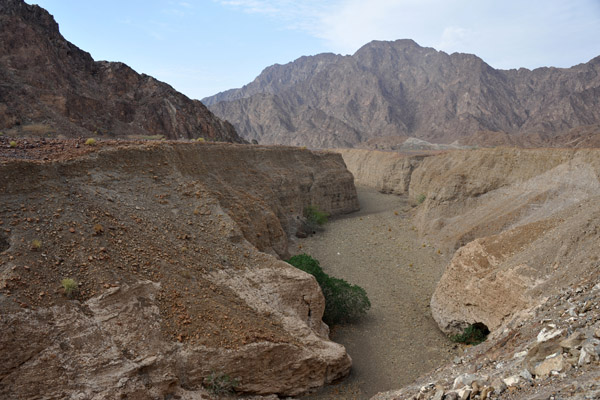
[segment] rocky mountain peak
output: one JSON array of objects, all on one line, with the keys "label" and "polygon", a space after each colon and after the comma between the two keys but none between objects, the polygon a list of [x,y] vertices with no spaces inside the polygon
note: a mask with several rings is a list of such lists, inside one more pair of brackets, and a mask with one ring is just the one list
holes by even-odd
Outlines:
[{"label": "rocky mountain peak", "polygon": [[12,136],[31,135],[48,137],[65,136],[136,137],[161,136],[168,139],[197,138],[202,137],[208,140],[243,142],[231,124],[216,117],[199,101],[191,100],[168,85],[135,71],[123,63],[95,62],[91,55],[69,42],[60,34],[58,24],[48,12],[39,6],[26,4],[23,0],[1,0],[0,5],[0,79],[3,83],[3,92],[0,96],[0,130]]},{"label": "rocky mountain peak", "polygon": [[[592,136],[600,135],[600,75],[598,71],[598,58],[571,68],[542,68],[531,71],[524,69],[504,71],[495,69],[473,54],[454,53],[450,54],[421,46],[409,38],[395,41],[373,41],[362,47],[352,56],[324,55],[302,57],[291,63],[267,68],[253,82],[241,89],[228,91],[202,100],[218,115],[231,121],[245,138],[257,140],[262,143],[336,147],[361,146],[392,149],[408,137],[443,144],[455,142],[486,145],[492,142],[523,146],[578,145],[594,143]],[[576,139],[580,127],[586,127],[586,139]]]}]

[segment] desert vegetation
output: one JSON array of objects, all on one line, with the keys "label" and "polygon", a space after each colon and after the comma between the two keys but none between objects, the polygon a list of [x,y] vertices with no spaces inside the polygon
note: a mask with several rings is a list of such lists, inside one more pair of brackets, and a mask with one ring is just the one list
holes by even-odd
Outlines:
[{"label": "desert vegetation", "polygon": [[315,205],[308,205],[304,210],[304,216],[305,220],[306,230],[310,232],[315,232],[321,230],[328,221],[329,214],[322,211]]},{"label": "desert vegetation", "polygon": [[365,290],[357,285],[352,285],[342,279],[332,277],[325,273],[317,260],[306,254],[302,254],[291,257],[287,262],[297,268],[314,276],[319,284],[325,298],[326,305],[323,317],[323,321],[330,325],[341,324],[355,321],[366,314],[371,305]]},{"label": "desert vegetation", "polygon": [[222,396],[229,395],[234,393],[236,388],[239,384],[239,382],[228,374],[224,373],[220,373],[212,370],[208,377],[205,378],[204,383],[205,388],[214,396]]},{"label": "desert vegetation", "polygon": [[462,334],[451,336],[451,339],[456,342],[461,343],[468,345],[476,345],[481,343],[486,340],[487,337],[490,332],[488,328],[484,324],[480,323],[471,324],[465,328]]},{"label": "desert vegetation", "polygon": [[78,284],[74,279],[70,278],[64,278],[61,282],[62,288],[63,286],[64,293],[68,298],[72,298],[77,294],[78,290]]}]

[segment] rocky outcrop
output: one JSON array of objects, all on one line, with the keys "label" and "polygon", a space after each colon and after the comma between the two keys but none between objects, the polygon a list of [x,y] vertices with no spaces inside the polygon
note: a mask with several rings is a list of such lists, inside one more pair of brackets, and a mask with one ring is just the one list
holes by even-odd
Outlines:
[{"label": "rocky outcrop", "polygon": [[[450,336],[459,333],[470,324],[485,325],[492,332],[483,344],[465,349],[465,354],[403,389],[377,395],[372,399],[387,400],[402,398],[468,398],[531,399],[551,397],[581,399],[598,397],[599,387],[593,383],[600,375],[600,338],[599,310],[595,306],[600,295],[598,233],[600,229],[600,155],[597,150],[541,149],[537,150],[496,149],[453,151],[422,158],[410,172],[406,167],[398,170],[403,182],[408,181],[408,194],[414,201],[413,221],[425,241],[455,252],[431,299],[431,312],[439,327]],[[366,179],[371,166],[372,177],[359,182],[372,184],[384,190],[383,182],[394,182],[380,174],[381,165],[402,157],[387,153],[350,150],[342,152],[350,171]],[[411,156],[405,156],[406,160],[388,165],[410,165]],[[422,204],[417,201],[423,195]]]},{"label": "rocky outcrop", "polygon": [[[347,375],[352,362],[343,347],[328,340],[328,328],[321,320],[325,302],[314,278],[277,259],[287,254],[287,236],[296,231],[303,208],[311,203],[334,215],[358,209],[352,177],[339,155],[297,149],[203,143],[187,144],[166,143],[138,144],[100,142],[86,154],[46,162],[1,159],[2,183],[0,278],[0,323],[3,334],[0,340],[0,398],[62,397],[86,398],[161,397],[203,398],[216,378],[219,385],[238,381],[234,388],[241,393],[296,395]],[[70,297],[60,282],[68,277],[78,284]]]},{"label": "rocky outcrop", "polygon": [[140,75],[124,64],[104,61],[95,62],[91,56],[63,38],[57,24],[48,12],[36,5],[28,5],[22,0],[3,0],[0,6],[0,79],[2,86],[0,97],[0,129],[5,133],[15,136],[35,136],[52,137],[63,136],[136,137],[159,136],[169,139],[186,139],[203,137],[207,140],[234,142],[243,142],[231,124],[216,117],[199,101],[191,100],[168,85],[146,75]]},{"label": "rocky outcrop", "polygon": [[531,147],[540,146],[589,146],[598,142],[600,130],[600,68],[600,58],[567,69],[555,68],[496,70],[474,55],[454,53],[450,54],[419,46],[411,40],[398,40],[393,42],[375,41],[367,44],[351,56],[324,54],[300,58],[288,64],[269,66],[252,82],[240,89],[229,90],[203,100],[216,115],[230,120],[243,137],[264,143],[302,145],[314,147],[343,147],[398,148],[409,136],[435,143],[450,143],[458,141],[464,144],[489,146],[512,145]]},{"label": "rocky outcrop", "polygon": [[384,193],[391,193],[399,195],[408,195],[411,178],[413,172],[421,163],[425,155],[407,157],[395,152],[387,152],[352,149],[336,149],[335,152],[340,153],[354,176],[356,184],[369,187],[374,188]]},{"label": "rocky outcrop", "polygon": [[484,323],[492,331],[499,330],[512,319],[525,317],[526,311],[543,302],[547,294],[569,286],[573,280],[595,267],[594,257],[600,256],[594,245],[594,237],[599,221],[600,209],[595,205],[600,195],[600,166],[597,150],[537,150],[495,149],[454,151],[428,156],[402,156],[392,153],[351,150],[341,151],[349,169],[356,175],[358,184],[369,184],[383,191],[408,194],[418,206],[415,210],[414,222],[420,233],[451,251],[457,250],[438,286],[431,302],[432,313],[442,330],[449,334],[456,334],[469,324]]}]

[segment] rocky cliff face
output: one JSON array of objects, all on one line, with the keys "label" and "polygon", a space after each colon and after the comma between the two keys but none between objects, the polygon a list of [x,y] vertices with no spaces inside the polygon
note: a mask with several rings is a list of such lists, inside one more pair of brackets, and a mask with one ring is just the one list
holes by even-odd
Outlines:
[{"label": "rocky cliff face", "polygon": [[600,194],[598,152],[594,150],[522,150],[499,149],[455,151],[426,156],[401,156],[397,154],[357,150],[340,150],[349,168],[355,175],[357,184],[369,184],[383,191],[408,195],[416,204],[422,201],[416,210],[414,220],[421,233],[451,251],[457,250],[432,299],[432,313],[444,332],[455,334],[470,323],[483,322],[492,330],[498,329],[518,313],[542,302],[547,287],[555,290],[569,285],[587,269],[595,267],[595,262],[587,260],[599,252],[593,248],[593,237],[585,233],[595,229],[596,200]]},{"label": "rocky cliff face", "polygon": [[[478,381],[478,392],[488,386],[497,398],[539,398],[550,393],[560,393],[563,398],[594,398],[600,393],[594,385],[582,386],[577,380],[596,379],[600,371],[598,344],[600,336],[599,310],[593,305],[600,294],[598,262],[600,255],[597,239],[600,226],[600,153],[596,150],[551,150],[495,149],[456,151],[422,157],[403,157],[390,153],[349,150],[341,151],[358,184],[369,184],[383,190],[409,195],[415,202],[414,223],[426,240],[455,253],[439,283],[431,300],[431,313],[441,329],[449,335],[460,333],[470,324],[483,324],[491,330],[491,336],[486,343],[467,352],[465,358],[432,374],[425,382],[439,382],[437,387],[419,386],[375,397],[379,399],[411,398],[415,391],[421,391],[420,398],[431,399],[439,392],[451,396],[466,392],[477,393],[472,381]],[[557,382],[548,376],[561,376]]]},{"label": "rocky cliff face", "polygon": [[[270,66],[251,83],[240,89],[228,91],[202,100],[218,115],[231,121],[243,137],[265,143],[278,143],[319,147],[390,146],[393,137],[414,137],[437,143],[450,143],[458,140],[464,143],[482,145],[515,144],[523,146],[556,145],[576,145],[582,141],[579,135],[584,134],[586,143],[595,142],[600,131],[600,58],[566,69],[551,68],[508,70],[496,70],[474,55],[454,53],[450,55],[420,46],[410,40],[400,40],[393,42],[374,41],[364,46],[351,56],[327,54],[301,58],[289,64]],[[576,127],[585,127],[586,132],[572,131]]]},{"label": "rocky cliff face", "polygon": [[[328,327],[321,322],[325,302],[314,278],[277,259],[287,254],[287,236],[295,232],[305,206],[312,204],[335,215],[358,209],[352,176],[338,155],[296,149],[202,143],[127,144],[102,142],[82,155],[66,156],[54,161],[0,159],[1,182],[0,245],[0,398],[147,398],[177,396],[187,399],[205,398],[214,378],[238,380],[237,390],[244,393],[294,395],[342,377],[349,372],[351,361],[343,347],[328,340]],[[67,277],[76,281],[76,289],[69,298],[61,281]],[[63,141],[63,152],[76,148],[75,142]]]},{"label": "rocky cliff face", "polygon": [[3,0],[0,4],[0,80],[2,84],[0,95],[0,130],[12,135],[57,136],[102,136],[115,137],[159,135],[169,139],[192,138],[203,137],[208,140],[243,142],[230,124],[216,117],[201,102],[191,100],[168,85],[146,75],[140,75],[124,64],[109,62],[95,62],[87,52],[81,50],[63,38],[53,17],[43,9],[35,5],[28,5],[21,0]]}]

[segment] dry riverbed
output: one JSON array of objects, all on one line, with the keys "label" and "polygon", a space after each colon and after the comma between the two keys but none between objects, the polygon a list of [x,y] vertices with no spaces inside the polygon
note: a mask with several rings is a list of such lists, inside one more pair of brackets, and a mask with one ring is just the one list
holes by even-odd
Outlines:
[{"label": "dry riverbed", "polygon": [[373,306],[364,319],[352,325],[334,327],[331,336],[334,341],[345,345],[354,362],[351,376],[339,384],[331,386],[304,398],[313,400],[338,399],[367,399],[378,392],[399,388],[409,383],[422,374],[429,371],[455,356],[459,350],[438,329],[430,314],[429,302],[436,285],[451,255],[443,253],[418,236],[409,219],[411,206],[406,197],[383,194],[371,189],[358,187],[361,211],[332,220],[326,225],[325,230],[309,238],[298,240],[291,249],[295,253],[306,253],[319,260],[326,273],[363,287],[367,292]]}]

